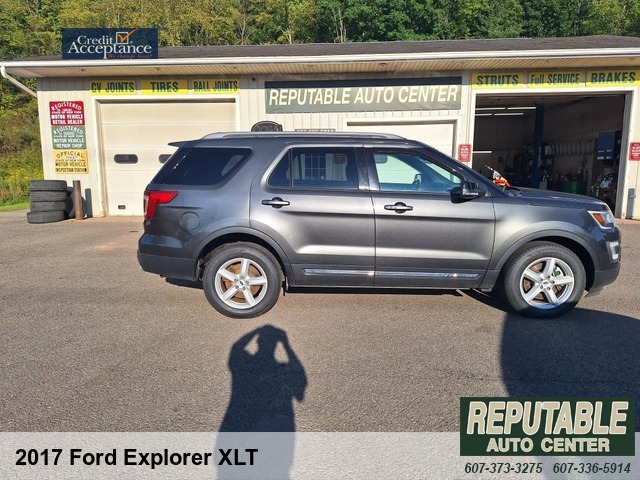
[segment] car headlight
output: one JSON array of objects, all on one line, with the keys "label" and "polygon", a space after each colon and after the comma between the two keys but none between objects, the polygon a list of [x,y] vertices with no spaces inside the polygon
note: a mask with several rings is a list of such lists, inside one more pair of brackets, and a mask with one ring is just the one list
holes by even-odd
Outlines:
[{"label": "car headlight", "polygon": [[594,219],[601,229],[606,230],[610,230],[615,228],[615,219],[611,211],[607,209],[602,211],[590,211],[588,212],[591,216]]}]

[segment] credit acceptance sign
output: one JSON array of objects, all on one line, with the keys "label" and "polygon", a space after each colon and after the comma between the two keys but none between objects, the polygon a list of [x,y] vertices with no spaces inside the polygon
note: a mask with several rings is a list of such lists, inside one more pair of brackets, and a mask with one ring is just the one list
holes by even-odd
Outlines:
[{"label": "credit acceptance sign", "polygon": [[153,28],[62,28],[62,59],[95,59],[99,60],[122,59],[158,59],[158,28]]}]

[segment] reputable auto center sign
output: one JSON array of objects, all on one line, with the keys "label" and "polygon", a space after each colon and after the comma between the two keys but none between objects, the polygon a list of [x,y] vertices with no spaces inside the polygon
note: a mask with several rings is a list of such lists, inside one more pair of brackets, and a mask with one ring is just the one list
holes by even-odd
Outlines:
[{"label": "reputable auto center sign", "polygon": [[457,110],[461,108],[462,77],[431,77],[423,78],[340,80],[265,82],[265,95],[266,113],[338,112],[406,110]]},{"label": "reputable auto center sign", "polygon": [[150,28],[111,29],[93,28],[84,28],[82,29],[62,29],[62,59],[95,59],[99,60],[120,59],[158,59],[158,28]]}]

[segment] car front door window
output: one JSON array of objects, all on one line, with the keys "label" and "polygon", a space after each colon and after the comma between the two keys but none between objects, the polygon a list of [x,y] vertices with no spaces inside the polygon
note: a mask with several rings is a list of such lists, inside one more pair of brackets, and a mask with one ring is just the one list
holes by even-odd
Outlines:
[{"label": "car front door window", "polygon": [[411,152],[375,152],[374,157],[376,170],[378,177],[380,192],[406,192],[415,191],[425,193],[448,193],[462,182],[460,177],[426,158]]}]

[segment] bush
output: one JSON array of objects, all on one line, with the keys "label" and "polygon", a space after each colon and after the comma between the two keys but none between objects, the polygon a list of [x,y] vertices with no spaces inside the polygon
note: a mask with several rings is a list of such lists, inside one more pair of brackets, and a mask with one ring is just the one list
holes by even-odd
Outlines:
[{"label": "bush", "polygon": [[39,126],[37,113],[37,102],[26,95],[19,92],[13,92],[4,85],[0,85],[0,145],[0,205],[11,205],[28,199],[29,191],[29,181],[43,178],[42,159],[39,136]]},{"label": "bush", "polygon": [[29,193],[29,180],[43,179],[43,171],[40,147],[40,144],[31,144],[14,153],[6,154],[0,161],[0,205],[18,203],[22,200],[28,199]]}]

